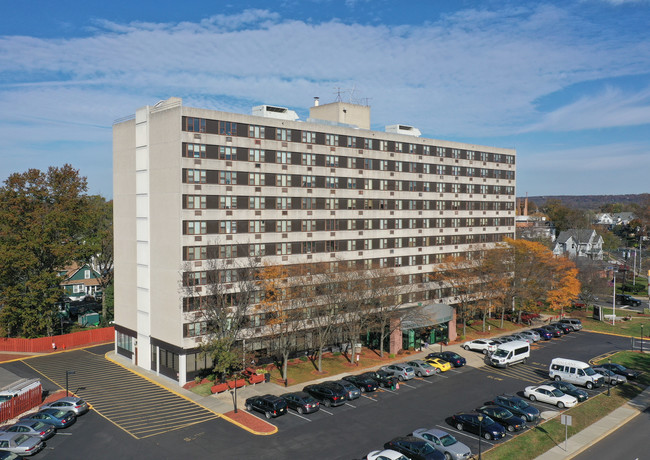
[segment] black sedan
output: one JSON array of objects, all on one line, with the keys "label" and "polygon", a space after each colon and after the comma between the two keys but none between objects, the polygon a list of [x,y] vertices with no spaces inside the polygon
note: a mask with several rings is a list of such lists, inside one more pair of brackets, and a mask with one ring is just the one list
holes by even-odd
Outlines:
[{"label": "black sedan", "polygon": [[518,417],[508,410],[500,406],[494,405],[489,405],[485,406],[481,406],[475,411],[486,415],[504,427],[507,431],[512,432],[523,430],[527,427],[526,422],[523,418]]},{"label": "black sedan", "polygon": [[554,338],[562,337],[564,334],[564,332],[558,328],[554,326],[549,324],[549,325],[544,326],[541,328],[551,333]]},{"label": "black sedan", "polygon": [[403,437],[397,437],[390,441],[384,444],[384,448],[393,450],[403,454],[412,460],[445,460],[445,456],[425,440],[411,436],[407,436]]},{"label": "black sedan", "polygon": [[372,392],[378,390],[378,383],[373,379],[369,377],[362,375],[350,375],[342,378],[349,382],[358,387],[361,392]]},{"label": "black sedan", "polygon": [[536,408],[532,406],[525,400],[514,395],[504,394],[496,397],[494,401],[486,402],[485,405],[497,405],[506,408],[515,415],[523,417],[527,422],[534,422],[540,418],[540,411]]},{"label": "black sedan", "polygon": [[398,380],[394,375],[382,370],[376,370],[378,371],[367,372],[359,375],[362,377],[366,377],[375,380],[380,387],[395,389],[397,384]]},{"label": "black sedan", "polygon": [[624,376],[628,379],[636,379],[642,373],[639,371],[630,369],[620,364],[614,363],[604,363],[597,366],[609,370],[616,374]]},{"label": "black sedan", "polygon": [[320,407],[320,403],[312,396],[305,392],[295,392],[291,393],[287,393],[280,396],[286,401],[289,408],[296,411],[300,414],[311,413],[318,411]]},{"label": "black sedan", "polygon": [[579,389],[572,384],[560,380],[558,381],[549,381],[544,383],[544,385],[548,385],[558,389],[564,393],[574,397],[579,401],[577,402],[582,402],[588,399],[588,393],[584,390]]},{"label": "black sedan", "polygon": [[450,363],[455,367],[463,367],[466,363],[466,359],[454,352],[450,351],[444,351],[442,352],[437,352],[431,353],[426,356],[427,359],[432,358],[437,358],[441,359]]},{"label": "black sedan", "polygon": [[570,334],[568,333],[573,332],[573,327],[568,324],[559,322],[555,322],[550,324],[550,325],[554,326],[559,329],[565,334]]},{"label": "black sedan", "polygon": [[[506,436],[506,432],[503,426],[493,420],[488,416],[477,413],[459,413],[451,416],[452,425],[456,427],[459,431],[468,431],[483,437],[488,440],[496,439],[500,439]],[[478,420],[480,416],[483,420]]]}]

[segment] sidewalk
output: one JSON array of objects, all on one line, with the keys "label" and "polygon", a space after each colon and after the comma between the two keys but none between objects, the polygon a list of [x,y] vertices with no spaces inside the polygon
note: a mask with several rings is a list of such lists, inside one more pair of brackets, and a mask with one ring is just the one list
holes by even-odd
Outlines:
[{"label": "sidewalk", "polygon": [[564,449],[564,442],[536,458],[536,460],[547,460],[568,459],[572,458],[599,441],[622,426],[650,406],[650,386],[639,395],[627,403],[573,436],[567,440],[567,450]]}]

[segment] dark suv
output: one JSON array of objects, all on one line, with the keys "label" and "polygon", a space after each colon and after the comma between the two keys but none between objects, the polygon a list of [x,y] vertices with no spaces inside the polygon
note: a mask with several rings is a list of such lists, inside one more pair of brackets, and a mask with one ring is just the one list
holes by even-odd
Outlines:
[{"label": "dark suv", "polygon": [[442,352],[436,352],[428,354],[425,358],[437,358],[442,359],[450,363],[455,367],[461,367],[466,364],[466,359],[454,352],[448,351],[444,351]]},{"label": "dark suv", "polygon": [[494,401],[486,402],[485,405],[497,405],[506,408],[515,415],[519,416],[530,422],[536,422],[540,417],[540,411],[536,408],[532,406],[526,401],[518,397],[507,394],[506,394],[495,397]]},{"label": "dark suv", "polygon": [[345,404],[347,393],[340,385],[327,382],[319,384],[315,384],[304,387],[303,391],[309,394],[322,404],[327,407],[337,406]]},{"label": "dark suv", "polygon": [[616,304],[619,305],[627,305],[637,307],[642,305],[642,302],[638,299],[626,294],[617,294],[616,297]]},{"label": "dark suv", "polygon": [[250,397],[245,402],[246,411],[251,411],[255,410],[265,414],[265,417],[268,419],[286,414],[287,412],[287,402],[278,396],[267,394],[268,395]]},{"label": "dark suv", "polygon": [[394,376],[383,370],[373,371],[364,373],[359,376],[373,379],[381,387],[393,389],[395,388],[398,381],[397,377]]}]

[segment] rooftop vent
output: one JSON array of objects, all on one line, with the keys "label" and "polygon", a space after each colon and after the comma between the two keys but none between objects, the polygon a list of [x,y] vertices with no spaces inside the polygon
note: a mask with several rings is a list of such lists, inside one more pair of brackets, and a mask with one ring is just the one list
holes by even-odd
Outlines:
[{"label": "rooftop vent", "polygon": [[267,105],[260,105],[252,108],[252,115],[285,120],[295,121],[299,118],[295,111],[289,109],[284,107],[280,107]]},{"label": "rooftop vent", "polygon": [[408,136],[420,137],[421,135],[420,130],[414,127],[406,125],[397,124],[395,125],[389,125],[385,127],[385,132],[395,134],[410,135]]}]

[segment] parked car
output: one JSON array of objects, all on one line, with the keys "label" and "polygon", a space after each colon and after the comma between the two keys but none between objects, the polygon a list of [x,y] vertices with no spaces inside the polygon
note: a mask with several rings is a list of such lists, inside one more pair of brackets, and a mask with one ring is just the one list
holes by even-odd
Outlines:
[{"label": "parked car", "polygon": [[[483,437],[488,440],[504,438],[506,435],[505,429],[501,425],[497,423],[488,416],[476,413],[459,413],[451,416],[452,424],[460,431],[468,431]],[[483,418],[479,422],[479,416]]]},{"label": "parked car", "polygon": [[508,394],[498,395],[493,401],[486,402],[485,405],[498,405],[507,409],[515,415],[521,416],[529,422],[534,422],[540,418],[540,411],[526,402],[526,401],[516,396]]},{"label": "parked car", "polygon": [[50,424],[58,428],[67,428],[76,422],[76,415],[71,411],[66,411],[52,408],[48,408],[35,413],[30,414],[23,417],[19,420],[39,420]]},{"label": "parked car", "polygon": [[376,371],[366,372],[359,376],[371,378],[376,381],[379,386],[385,388],[395,388],[397,384],[398,380],[393,374],[380,369]]},{"label": "parked car", "polygon": [[374,451],[369,453],[366,457],[367,460],[409,460],[408,458],[399,452],[390,449],[386,449],[381,451]]},{"label": "parked car", "polygon": [[642,305],[642,301],[631,296],[626,294],[617,294],[616,297],[616,304],[619,305],[624,305],[637,307]]},{"label": "parked car", "polygon": [[466,365],[466,359],[460,355],[454,352],[450,351],[444,351],[440,352],[429,353],[425,358],[439,358],[444,360],[450,363],[455,367],[461,367]]},{"label": "parked car", "polygon": [[581,321],[582,320],[570,318],[564,318],[559,321],[559,322],[565,324],[566,324],[572,327],[574,331],[580,331],[583,327]]},{"label": "parked car", "polygon": [[541,327],[546,330],[552,334],[553,338],[558,338],[563,336],[564,332],[558,328],[550,324]]},{"label": "parked car", "polygon": [[515,333],[510,336],[516,339],[516,341],[521,341],[526,342],[530,344],[532,344],[536,341],[533,338],[525,334],[521,333]]},{"label": "parked car", "polygon": [[516,416],[508,410],[498,405],[485,405],[476,409],[476,412],[481,413],[488,416],[495,421],[500,424],[508,431],[513,432],[522,430],[527,427],[526,422],[523,418]]},{"label": "parked car", "polygon": [[575,406],[577,403],[577,398],[566,394],[554,387],[546,385],[542,385],[538,386],[527,386],[524,391],[524,396],[532,401],[536,401],[536,400],[550,404],[555,405],[559,408],[569,408]]},{"label": "parked car", "polygon": [[532,330],[540,335],[540,339],[545,340],[549,340],[553,338],[553,333],[543,328],[536,328],[532,329]]},{"label": "parked car", "polygon": [[42,421],[34,420],[25,420],[16,422],[12,425],[5,428],[1,431],[16,433],[22,433],[37,437],[44,441],[50,438],[56,434],[57,430],[53,425]]},{"label": "parked car", "polygon": [[566,323],[560,322],[554,322],[550,324],[550,325],[554,326],[562,331],[565,335],[570,333],[573,332],[573,327]]},{"label": "parked car", "polygon": [[608,369],[617,374],[624,376],[628,379],[636,379],[642,373],[639,371],[627,368],[621,364],[613,363],[605,363],[599,365],[600,368]]},{"label": "parked car", "polygon": [[460,460],[470,458],[472,454],[468,446],[458,441],[450,434],[442,430],[436,428],[430,429],[421,428],[413,431],[412,436],[426,440],[437,450],[443,454],[447,460]]},{"label": "parked car", "polygon": [[594,371],[602,375],[604,378],[605,383],[609,383],[609,385],[615,386],[619,384],[627,383],[627,379],[625,376],[617,374],[610,370],[599,366],[597,367],[593,367]]},{"label": "parked car", "polygon": [[414,379],[415,375],[414,369],[406,363],[397,363],[381,367],[381,369],[387,372],[392,374],[397,377],[399,381]]},{"label": "parked car", "polygon": [[7,451],[0,451],[0,460],[16,460],[22,458],[20,455]]},{"label": "parked car", "polygon": [[88,412],[89,408],[88,404],[82,399],[77,397],[70,396],[68,397],[64,397],[60,399],[46,404],[40,407],[41,409],[52,408],[71,411],[75,413],[75,415],[79,416],[84,414]]},{"label": "parked car", "polygon": [[436,373],[445,372],[451,369],[451,363],[448,362],[439,358],[428,358],[427,357],[426,362],[435,369]]},{"label": "parked car", "polygon": [[331,407],[343,405],[347,399],[346,392],[339,385],[333,386],[326,382],[318,384],[314,384],[304,387],[303,391],[309,394],[326,407]]},{"label": "parked car", "polygon": [[[514,336],[508,335],[506,336],[502,336],[497,339],[503,341],[501,342],[504,343],[508,343],[517,340]],[[495,340],[497,340],[496,339],[492,339]]]},{"label": "parked car", "polygon": [[306,392],[295,392],[291,393],[286,393],[280,396],[286,401],[288,408],[294,410],[300,414],[312,413],[318,411],[320,407],[320,403],[314,398]]},{"label": "parked car", "polygon": [[31,456],[41,451],[44,447],[44,443],[40,438],[22,433],[0,433],[0,450],[8,451],[21,456]]},{"label": "parked car", "polygon": [[552,386],[558,389],[564,393],[572,396],[576,398],[578,402],[582,402],[588,399],[589,395],[585,390],[579,389],[570,383],[566,382],[559,380],[561,381],[551,381],[543,383],[546,385]]},{"label": "parked car", "polygon": [[533,343],[541,340],[541,337],[539,333],[533,330],[527,330],[519,333],[519,335],[523,335],[523,336],[527,337],[533,341]]},{"label": "parked car", "polygon": [[480,339],[468,341],[461,346],[466,350],[479,351],[486,355],[489,352],[493,352],[496,348],[496,344],[492,340]]},{"label": "parked car", "polygon": [[[430,376],[440,372],[440,368],[422,360],[413,360],[406,363],[413,368],[417,377]],[[451,364],[445,361],[440,360],[442,364],[450,368]]]},{"label": "parked car", "polygon": [[372,392],[377,390],[379,386],[376,380],[363,374],[359,375],[350,375],[343,378],[345,380],[349,382],[358,387],[361,392]]},{"label": "parked car", "polygon": [[359,399],[361,392],[357,386],[346,380],[331,381],[332,384],[341,386],[345,392],[347,400]]},{"label": "parked car", "polygon": [[287,403],[283,398],[270,394],[260,396],[254,396],[246,399],[245,404],[246,410],[250,412],[254,410],[263,413],[267,419],[278,417],[287,413]]},{"label": "parked car", "polygon": [[445,456],[434,448],[430,443],[422,439],[411,436],[406,436],[402,437],[397,437],[390,441],[384,444],[384,448],[393,450],[403,454],[412,460],[445,460]]}]

